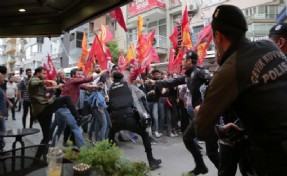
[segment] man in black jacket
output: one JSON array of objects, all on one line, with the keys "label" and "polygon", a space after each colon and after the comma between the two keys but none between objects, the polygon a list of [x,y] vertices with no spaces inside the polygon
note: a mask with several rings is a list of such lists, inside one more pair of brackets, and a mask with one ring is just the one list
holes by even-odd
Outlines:
[{"label": "man in black jacket", "polygon": [[[214,75],[205,94],[205,101],[200,107],[195,119],[195,126],[197,137],[205,140],[210,138],[211,134],[214,134],[214,126],[222,114],[230,107],[237,114],[243,125],[248,137],[249,156],[253,168],[258,176],[268,175],[269,176],[286,175],[287,151],[287,110],[285,106],[287,103],[287,64],[286,57],[273,42],[266,40],[251,42],[244,37],[248,28],[244,15],[240,8],[230,5],[220,5],[215,9],[212,22],[213,36],[213,40],[217,49],[217,55],[220,61],[220,67]],[[241,129],[233,123],[224,126],[223,131],[241,131]]]},{"label": "man in black jacket", "polygon": [[132,95],[127,83],[128,82],[122,81],[123,74],[117,71],[113,72],[113,79],[114,83],[111,86],[109,93],[109,102],[110,102],[109,106],[111,114],[112,127],[109,134],[109,139],[113,141],[115,136],[115,133],[122,130],[127,130],[139,134],[142,138],[145,149],[150,167],[152,170],[158,168],[162,161],[153,157],[150,139],[148,132],[144,128],[140,126],[139,121],[135,118],[133,108],[134,107]]},{"label": "man in black jacket", "polygon": [[[210,77],[210,72],[202,67],[198,67],[197,64],[198,56],[196,52],[189,50],[183,58],[182,67],[186,70],[185,75],[180,77],[169,80],[160,80],[156,81],[152,80],[147,80],[146,83],[148,84],[155,85],[159,87],[168,87],[172,88],[178,85],[182,84],[186,84],[192,95],[192,105],[194,108],[201,103],[202,99],[201,98],[201,94],[199,89],[201,85],[205,83]],[[186,129],[183,135],[183,141],[186,147],[192,154],[194,158],[196,166],[196,168],[189,173],[197,175],[200,174],[204,174],[208,172],[208,170],[204,163],[202,156],[198,147],[194,140],[195,134],[192,121]],[[216,141],[212,141],[210,144],[209,141],[206,144],[208,156],[217,168],[218,167],[218,163],[219,157],[218,159],[217,145]]]}]

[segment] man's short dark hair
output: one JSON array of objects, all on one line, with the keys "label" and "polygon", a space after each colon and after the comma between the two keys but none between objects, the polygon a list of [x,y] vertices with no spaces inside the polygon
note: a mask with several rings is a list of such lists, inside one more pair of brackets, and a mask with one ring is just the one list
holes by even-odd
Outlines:
[{"label": "man's short dark hair", "polygon": [[32,68],[27,68],[25,71],[26,73],[33,70],[30,69]]},{"label": "man's short dark hair", "polygon": [[75,68],[70,71],[70,75],[72,78],[74,74],[75,75],[77,71],[82,71],[80,69],[76,68]]},{"label": "man's short dark hair", "polygon": [[35,69],[34,75],[36,75],[38,73],[42,72],[43,70],[47,70],[42,66],[38,67]]},{"label": "man's short dark hair", "polygon": [[1,65],[0,68],[0,73],[2,74],[6,74],[7,72],[7,67],[3,65]]},{"label": "man's short dark hair", "polygon": [[159,70],[155,68],[156,69],[153,69],[151,73],[153,73],[151,74],[160,73],[160,70]]}]

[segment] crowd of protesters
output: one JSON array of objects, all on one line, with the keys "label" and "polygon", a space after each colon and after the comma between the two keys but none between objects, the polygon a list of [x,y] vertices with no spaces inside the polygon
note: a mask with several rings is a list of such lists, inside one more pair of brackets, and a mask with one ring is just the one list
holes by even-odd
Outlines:
[{"label": "crowd of protesters", "polygon": [[[198,57],[195,51],[189,50],[183,57],[182,66],[186,73],[168,73],[155,68],[135,76],[132,66],[122,72],[119,71],[117,64],[106,70],[102,70],[96,62],[91,75],[85,75],[80,68],[71,69],[70,78],[66,79],[64,71],[59,69],[56,80],[46,80],[46,71],[44,67],[39,67],[34,70],[26,69],[26,76],[20,80],[9,74],[8,81],[3,80],[7,71],[6,67],[0,67],[0,93],[1,131],[5,131],[5,120],[9,120],[8,109],[11,109],[11,118],[15,121],[15,108],[18,101],[18,111],[23,106],[23,128],[26,128],[26,117],[30,109],[30,128],[32,128],[34,119],[38,121],[42,129],[43,137],[42,144],[54,146],[64,130],[63,145],[70,139],[79,148],[85,144],[83,133],[88,133],[88,141],[92,143],[106,139],[116,142],[115,133],[119,131],[118,140],[135,140],[136,134],[142,137],[143,143],[151,169],[157,169],[162,161],[153,157],[151,144],[156,144],[158,138],[165,136],[173,138],[182,134],[184,144],[193,156],[195,161],[195,169],[189,172],[196,175],[208,173],[208,169],[202,158],[199,138],[205,141],[207,155],[217,169],[220,176],[231,176],[236,174],[238,164],[242,175],[286,175],[287,148],[286,135],[287,113],[283,105],[287,100],[286,93],[287,65],[286,61],[287,45],[287,24],[279,24],[270,29],[270,40],[251,42],[244,38],[248,27],[243,14],[237,7],[229,5],[221,5],[214,11],[212,25],[214,41],[217,49],[216,58],[219,66],[213,76],[206,68],[197,66]],[[38,158],[47,152],[47,148],[41,146],[36,153]],[[0,146],[2,151],[5,143],[0,138]],[[231,14],[236,20],[227,18]]]}]

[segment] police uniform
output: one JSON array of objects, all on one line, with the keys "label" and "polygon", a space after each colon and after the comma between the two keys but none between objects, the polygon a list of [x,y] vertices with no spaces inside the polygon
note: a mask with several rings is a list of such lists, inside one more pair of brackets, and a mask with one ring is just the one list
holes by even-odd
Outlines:
[{"label": "police uniform", "polygon": [[[167,87],[172,88],[179,85],[183,84],[187,84],[187,88],[190,90],[192,97],[192,105],[194,108],[199,105],[202,101],[201,97],[200,86],[210,79],[210,72],[205,68],[194,65],[190,69],[186,70],[185,75],[173,79],[167,80],[160,80],[156,81],[156,86],[161,87]],[[195,136],[195,130],[194,132],[193,122],[190,122],[187,127],[183,134],[183,141],[187,149],[190,151],[194,158],[196,165],[195,169],[190,172],[196,175],[199,174],[204,174],[208,172],[208,170],[205,165],[200,151],[197,145],[194,140]],[[218,153],[218,148],[216,140],[206,141],[207,154],[209,158],[216,167],[218,167],[219,158]],[[189,51],[186,56],[190,58],[195,62],[196,62],[198,58],[197,54],[193,51]]]},{"label": "police uniform", "polygon": [[120,72],[116,72],[113,74],[114,82],[110,88],[109,95],[109,99],[110,103],[109,106],[111,114],[112,127],[109,134],[109,139],[113,141],[115,136],[115,133],[122,130],[127,130],[139,134],[142,138],[145,149],[147,156],[151,169],[157,168],[161,162],[161,160],[153,159],[151,144],[149,135],[144,128],[139,125],[139,121],[134,117],[133,108],[133,100],[131,92],[128,86],[127,82],[121,81],[123,76]]},{"label": "police uniform", "polygon": [[[253,167],[258,175],[287,175],[286,165],[287,161],[287,110],[285,106],[287,103],[287,62],[285,56],[272,41],[266,40],[251,42],[246,39],[242,39],[231,44],[222,57],[219,70],[214,75],[205,94],[205,102],[202,104],[195,121],[197,136],[202,139],[207,139],[210,133],[214,133],[214,125],[222,114],[231,106],[234,111],[239,117],[245,129],[249,139],[249,155]],[[241,10],[234,6],[228,5],[222,5],[217,7],[213,15],[213,20],[212,24],[215,23],[212,30],[220,30],[219,26],[228,26],[228,28],[236,28],[236,30],[242,30],[238,26],[238,21],[244,21],[246,26],[244,34],[247,30],[246,22]],[[229,14],[237,15],[237,18],[230,18]]]}]

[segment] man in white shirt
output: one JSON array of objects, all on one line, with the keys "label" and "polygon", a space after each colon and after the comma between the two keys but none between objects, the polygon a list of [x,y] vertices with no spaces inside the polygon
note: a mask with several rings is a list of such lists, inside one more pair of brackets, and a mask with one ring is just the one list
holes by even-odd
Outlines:
[{"label": "man in white shirt", "polygon": [[[14,105],[10,107],[12,114],[12,119],[15,120],[15,99],[17,95],[17,84],[15,82],[15,78],[16,77],[12,76],[8,78],[8,82],[6,84],[7,88],[6,93],[6,95],[9,100],[9,101]],[[6,121],[8,118],[7,116],[7,118]]]}]

